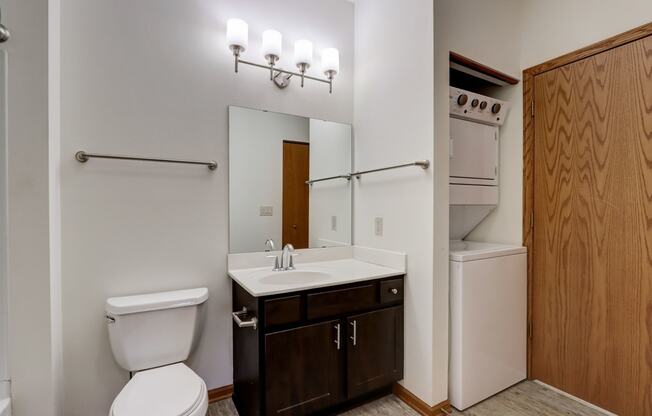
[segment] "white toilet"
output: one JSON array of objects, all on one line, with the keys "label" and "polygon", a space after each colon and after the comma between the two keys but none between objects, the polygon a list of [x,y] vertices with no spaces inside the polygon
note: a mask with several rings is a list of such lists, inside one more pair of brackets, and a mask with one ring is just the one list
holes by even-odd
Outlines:
[{"label": "white toilet", "polygon": [[205,416],[208,408],[208,396],[205,382],[183,363],[191,353],[199,336],[202,319],[202,306],[208,298],[208,290],[204,288],[111,298],[106,301],[106,314],[111,346],[115,359],[121,367],[135,374],[113,401],[109,416]]}]

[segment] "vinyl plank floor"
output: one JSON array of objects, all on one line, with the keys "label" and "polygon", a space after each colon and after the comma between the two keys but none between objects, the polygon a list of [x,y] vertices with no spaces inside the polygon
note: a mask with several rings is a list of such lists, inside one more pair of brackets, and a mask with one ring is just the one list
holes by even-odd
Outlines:
[{"label": "vinyl plank floor", "polygon": [[453,411],[453,415],[466,416],[591,416],[604,416],[605,414],[547,388],[532,381],[524,381],[470,408],[463,412]]},{"label": "vinyl plank floor", "polygon": [[[604,414],[531,381],[525,381],[492,397],[463,412],[453,411],[453,415],[462,416],[604,416]],[[389,395],[344,413],[340,416],[391,416],[395,415],[418,416],[418,414],[395,396]],[[211,405],[208,416],[237,416],[238,414],[231,400],[225,400]]]}]

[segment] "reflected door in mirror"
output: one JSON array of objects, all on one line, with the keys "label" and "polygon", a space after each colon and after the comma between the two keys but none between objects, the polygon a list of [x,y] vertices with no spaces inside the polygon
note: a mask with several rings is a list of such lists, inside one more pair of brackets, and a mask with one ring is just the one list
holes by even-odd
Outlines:
[{"label": "reflected door in mirror", "polygon": [[292,244],[295,249],[308,248],[309,244],[309,185],[305,183],[309,178],[310,144],[305,142],[296,142],[284,140],[283,145],[283,209],[282,244]]}]

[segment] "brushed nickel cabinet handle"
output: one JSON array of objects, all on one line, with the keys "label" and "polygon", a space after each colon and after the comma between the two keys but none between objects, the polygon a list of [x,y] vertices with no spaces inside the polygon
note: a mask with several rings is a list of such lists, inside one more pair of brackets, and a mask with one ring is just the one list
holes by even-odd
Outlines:
[{"label": "brushed nickel cabinet handle", "polygon": [[357,321],[355,320],[350,323],[353,327],[353,335],[350,337],[353,343],[353,347],[357,345]]},{"label": "brushed nickel cabinet handle", "polygon": [[334,327],[336,330],[336,340],[334,341],[337,346],[337,350],[340,350],[341,346],[340,347],[340,342],[341,328],[339,323],[334,326]]},{"label": "brushed nickel cabinet handle", "polygon": [[393,287],[390,291],[393,295],[397,295],[398,293],[398,289],[394,288]]}]

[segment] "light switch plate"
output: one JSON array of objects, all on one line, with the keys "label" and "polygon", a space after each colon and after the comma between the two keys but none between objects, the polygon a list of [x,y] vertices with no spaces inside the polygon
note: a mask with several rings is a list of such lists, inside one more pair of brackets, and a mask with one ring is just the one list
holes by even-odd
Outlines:
[{"label": "light switch plate", "polygon": [[273,216],[273,207],[271,206],[261,206],[259,216]]},{"label": "light switch plate", "polygon": [[337,229],[337,216],[331,216],[331,231],[336,231]]},{"label": "light switch plate", "polygon": [[374,221],[374,225],[375,235],[378,236],[382,236],[383,234],[383,218],[381,217],[376,217]]}]

